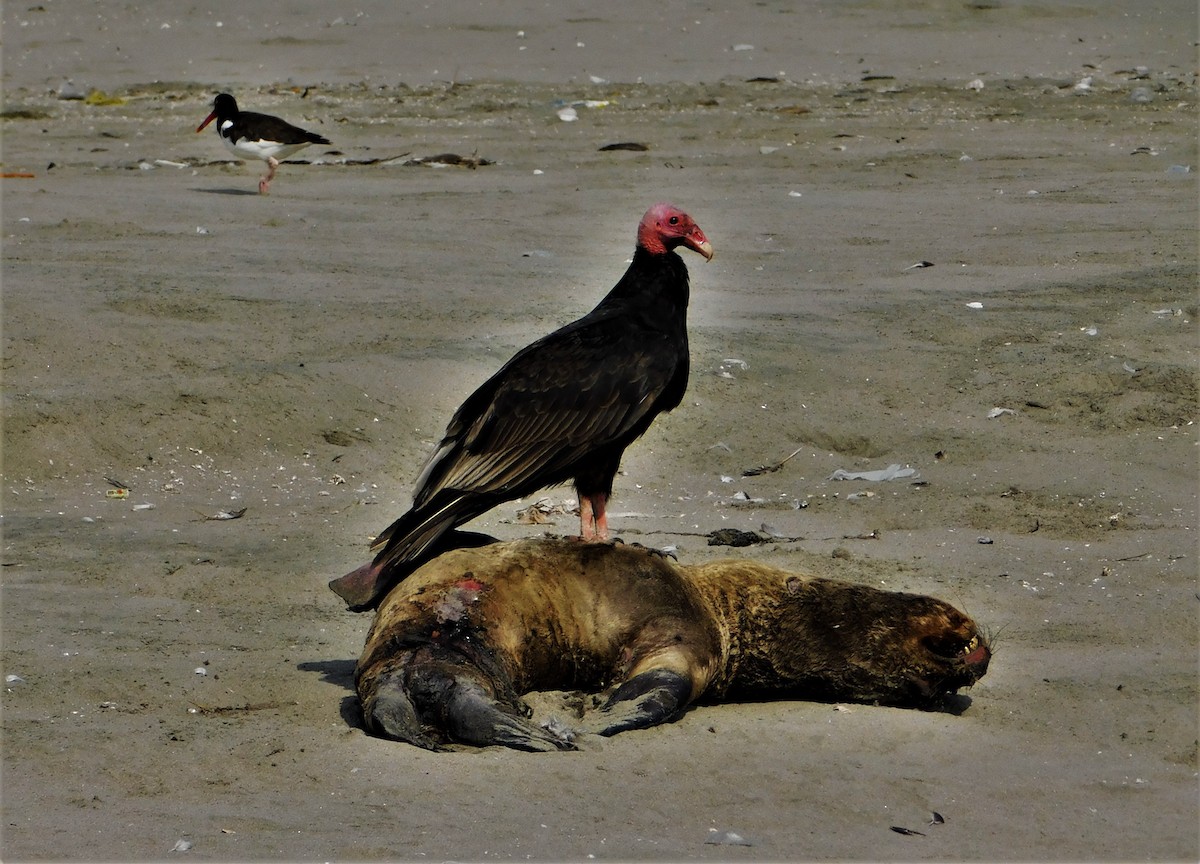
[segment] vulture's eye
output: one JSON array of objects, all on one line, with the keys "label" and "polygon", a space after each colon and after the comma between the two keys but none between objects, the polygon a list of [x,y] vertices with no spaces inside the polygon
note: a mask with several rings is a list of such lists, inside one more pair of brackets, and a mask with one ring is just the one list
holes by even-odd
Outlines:
[{"label": "vulture's eye", "polygon": [[669,222],[672,225],[676,225],[679,221],[679,217],[677,216],[674,216],[670,217]]}]

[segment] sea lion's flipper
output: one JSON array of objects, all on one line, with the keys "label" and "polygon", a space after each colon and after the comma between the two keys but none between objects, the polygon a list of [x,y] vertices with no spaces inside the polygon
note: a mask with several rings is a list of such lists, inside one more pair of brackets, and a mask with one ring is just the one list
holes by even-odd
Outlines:
[{"label": "sea lion's flipper", "polygon": [[358,686],[368,731],[406,741],[428,749],[442,749],[435,737],[479,746],[500,745],[535,752],[576,749],[569,737],[551,732],[530,721],[515,707],[496,698],[496,690],[511,691],[510,683],[494,681],[467,657],[446,646],[424,646],[403,654],[397,662],[380,671],[377,666],[359,679]]},{"label": "sea lion's flipper", "polygon": [[459,679],[446,702],[442,707],[447,728],[454,739],[479,746],[498,745],[534,752],[548,752],[576,749],[571,738],[558,735],[533,723],[510,708],[495,701],[479,682]]},{"label": "sea lion's flipper", "polygon": [[658,668],[639,673],[621,684],[612,694],[602,709],[591,716],[587,729],[603,736],[611,736],[630,729],[647,728],[674,719],[691,699],[694,683],[686,676],[673,670]]},{"label": "sea lion's flipper", "polygon": [[461,548],[473,548],[497,542],[494,537],[476,532],[452,530],[440,535],[421,552],[410,560],[392,561],[383,557],[382,553],[371,561],[340,577],[329,582],[328,587],[345,601],[349,610],[355,612],[368,611],[378,606],[387,593],[408,575],[430,560],[448,551]]},{"label": "sea lion's flipper", "polygon": [[402,670],[393,670],[380,676],[374,687],[373,694],[368,703],[363,705],[364,718],[368,729],[378,735],[404,741],[429,750],[445,749],[426,733],[404,685],[404,675]]},{"label": "sea lion's flipper", "polygon": [[385,592],[381,582],[382,566],[370,561],[343,576],[329,582],[328,587],[345,601],[350,611],[366,611],[374,607]]}]

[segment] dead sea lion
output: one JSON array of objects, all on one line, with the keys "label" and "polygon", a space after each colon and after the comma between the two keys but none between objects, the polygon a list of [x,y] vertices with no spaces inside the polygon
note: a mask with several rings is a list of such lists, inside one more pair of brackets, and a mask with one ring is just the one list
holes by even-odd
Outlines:
[{"label": "dead sea lion", "polygon": [[578,729],[607,736],[668,721],[701,697],[713,701],[740,697],[791,696],[935,708],[946,695],[973,684],[985,673],[991,656],[987,641],[969,617],[938,599],[793,573],[751,561],[732,560],[686,566],[639,547],[538,538],[449,552],[423,565],[392,590],[379,606],[356,669],[356,685],[368,731],[435,750],[448,741],[540,751],[572,748],[571,738],[530,722],[520,696],[535,690],[607,691],[603,707],[583,717]]}]

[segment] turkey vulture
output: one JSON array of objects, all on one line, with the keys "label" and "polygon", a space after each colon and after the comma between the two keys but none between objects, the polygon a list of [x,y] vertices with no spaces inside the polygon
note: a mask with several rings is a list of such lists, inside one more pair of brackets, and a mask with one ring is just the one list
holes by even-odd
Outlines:
[{"label": "turkey vulture", "polygon": [[216,129],[224,145],[237,157],[243,159],[261,159],[268,164],[268,172],[259,182],[259,194],[267,194],[270,183],[281,160],[312,144],[330,144],[331,142],[322,136],[295,126],[277,117],[253,112],[241,112],[234,97],[226,92],[215,96],[212,113],[195,129],[198,134],[214,119],[218,121]]},{"label": "turkey vulture", "polygon": [[462,403],[417,479],[411,509],[379,534],[373,545],[375,560],[328,584],[355,612],[374,607],[390,588],[429,557],[458,545],[479,545],[481,536],[449,531],[504,502],[532,494],[542,488],[573,480],[580,504],[581,540],[607,540],[606,506],[624,449],[645,432],[656,416],[677,406],[685,393],[689,371],[686,313],[689,297],[687,266],[673,250],[684,245],[710,260],[714,250],[700,227],[678,207],[660,202],[649,209],[639,223],[633,261],[617,284],[590,313],[522,349]]}]

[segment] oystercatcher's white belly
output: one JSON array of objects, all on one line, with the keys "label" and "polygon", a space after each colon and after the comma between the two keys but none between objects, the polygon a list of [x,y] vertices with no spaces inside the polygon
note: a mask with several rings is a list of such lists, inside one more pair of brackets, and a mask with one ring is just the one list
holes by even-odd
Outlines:
[{"label": "oystercatcher's white belly", "polygon": [[234,142],[229,139],[222,130],[222,140],[228,150],[240,159],[266,161],[270,158],[282,160],[311,144],[309,141],[296,144],[285,144],[275,141],[247,138],[243,137]]}]

